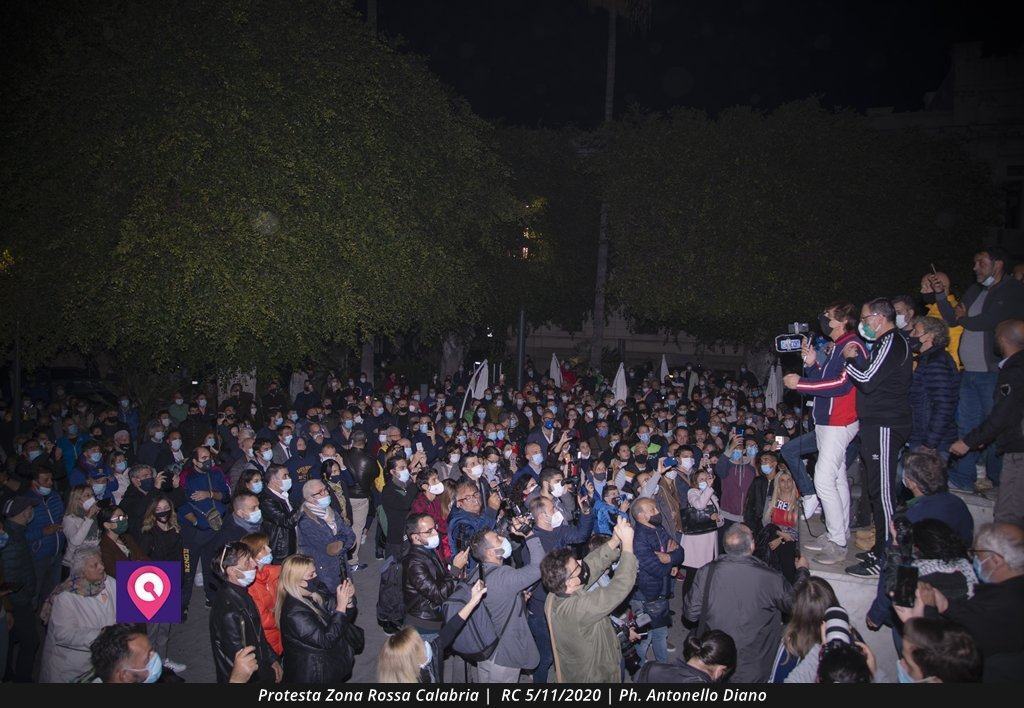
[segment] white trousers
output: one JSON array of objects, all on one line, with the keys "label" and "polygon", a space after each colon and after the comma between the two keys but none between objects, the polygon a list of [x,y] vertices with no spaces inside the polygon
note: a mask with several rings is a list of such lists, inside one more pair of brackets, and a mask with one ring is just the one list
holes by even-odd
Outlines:
[{"label": "white trousers", "polygon": [[850,512],[850,493],[845,461],[846,449],[859,430],[859,421],[845,426],[835,426],[819,425],[815,427],[815,432],[818,454],[814,475],[815,492],[822,507],[829,539],[840,546],[846,546]]}]

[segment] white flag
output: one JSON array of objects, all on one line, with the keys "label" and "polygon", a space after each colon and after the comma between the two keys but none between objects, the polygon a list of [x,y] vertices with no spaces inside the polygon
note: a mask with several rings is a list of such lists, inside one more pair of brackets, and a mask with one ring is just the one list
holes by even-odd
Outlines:
[{"label": "white flag", "polygon": [[484,391],[488,386],[489,372],[488,360],[484,360],[477,368],[466,387],[466,391],[459,415],[460,420],[464,412],[470,396],[476,399],[483,399]]},{"label": "white flag", "polygon": [[621,401],[625,402],[627,400],[628,392],[626,381],[626,377],[624,368],[624,364],[620,363],[620,366],[615,377],[612,388],[614,402]]},{"label": "white flag", "polygon": [[765,392],[765,409],[777,408],[783,397],[782,374],[781,365],[777,363],[771,368]]},{"label": "white flag", "polygon": [[562,385],[562,377],[559,363],[555,354],[553,353],[552,355],[549,374],[550,378],[554,380],[556,386],[560,388]]},{"label": "white flag", "polygon": [[665,380],[669,375],[669,370],[666,358],[664,354],[663,354],[661,362],[660,379],[658,384],[663,384]]}]

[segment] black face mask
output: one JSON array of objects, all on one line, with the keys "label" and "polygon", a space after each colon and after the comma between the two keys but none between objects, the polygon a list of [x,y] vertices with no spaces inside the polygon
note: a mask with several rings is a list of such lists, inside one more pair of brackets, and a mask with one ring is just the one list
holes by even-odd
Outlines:
[{"label": "black face mask", "polygon": [[908,338],[910,348],[912,352],[917,353],[921,352],[922,344],[921,339],[911,334]]},{"label": "black face mask", "polygon": [[931,304],[936,303],[936,296],[934,292],[930,293],[922,293],[921,295],[922,301],[926,304]]},{"label": "black face mask", "polygon": [[829,325],[830,320],[828,316],[824,314],[820,314],[818,317],[818,323],[822,333],[828,335],[831,331],[830,323]]},{"label": "black face mask", "polygon": [[648,459],[648,455],[638,455],[634,458],[637,465],[642,466],[646,466]]},{"label": "black face mask", "polygon": [[171,511],[163,511],[161,512],[155,512],[154,517],[159,521],[166,523],[170,519]]},{"label": "black face mask", "polygon": [[654,515],[649,518],[649,523],[654,526],[659,527],[662,525],[662,518],[660,513]]}]

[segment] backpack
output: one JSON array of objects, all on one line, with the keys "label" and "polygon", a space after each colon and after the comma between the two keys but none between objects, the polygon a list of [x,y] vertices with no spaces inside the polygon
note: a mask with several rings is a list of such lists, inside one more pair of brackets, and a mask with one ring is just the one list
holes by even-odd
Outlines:
[{"label": "backpack", "polygon": [[379,625],[386,630],[402,626],[405,614],[403,587],[403,570],[401,561],[393,556],[388,556],[381,567],[380,581],[377,605],[377,620]]},{"label": "backpack", "polygon": [[[515,601],[500,630],[496,631],[494,620],[486,604],[482,602],[472,612],[451,646],[453,651],[467,661],[473,663],[488,660],[494,652],[515,611]],[[472,583],[462,581],[442,605],[443,615],[446,623],[452,621],[468,602],[471,596]]]}]

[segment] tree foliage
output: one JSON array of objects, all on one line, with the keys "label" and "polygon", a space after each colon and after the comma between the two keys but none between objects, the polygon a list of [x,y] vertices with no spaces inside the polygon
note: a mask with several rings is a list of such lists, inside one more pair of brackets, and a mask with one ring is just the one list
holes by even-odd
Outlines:
[{"label": "tree foliage", "polygon": [[761,345],[787,322],[809,320],[829,301],[840,298],[853,300],[915,292],[930,263],[953,272],[963,269],[995,218],[995,199],[985,166],[968,158],[958,145],[912,132],[879,133],[854,113],[827,111],[814,100],[784,105],[768,115],[743,107],[724,112],[715,121],[696,111],[680,110],[664,115],[633,115],[609,128],[608,148],[602,153],[604,188],[611,207],[612,258],[611,293],[615,303],[640,327],[686,332],[705,340]]},{"label": "tree foliage", "polygon": [[503,168],[491,147],[490,128],[438,82],[418,59],[396,53],[373,39],[346,3],[205,0],[187,3],[110,2],[99,7],[68,3],[6,11],[13,58],[5,83],[2,119],[6,158],[0,172],[5,198],[1,250],[8,249],[14,263],[3,271],[0,334],[8,346],[18,320],[27,363],[40,363],[60,347],[111,351],[120,359],[156,369],[259,367],[297,361],[333,343],[353,344],[360,335],[389,335],[414,327],[424,336],[436,336],[464,320],[480,317],[486,286],[475,274],[501,246],[496,236],[514,214]]}]

